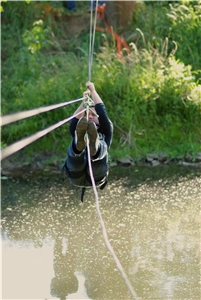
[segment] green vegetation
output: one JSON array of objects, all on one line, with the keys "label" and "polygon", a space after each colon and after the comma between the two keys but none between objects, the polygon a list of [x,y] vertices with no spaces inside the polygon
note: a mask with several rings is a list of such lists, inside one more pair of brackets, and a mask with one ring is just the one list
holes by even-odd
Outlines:
[{"label": "green vegetation", "polygon": [[[117,58],[115,44],[111,36],[97,32],[95,42],[95,52],[93,60],[92,79],[105,103],[110,117],[114,124],[114,137],[110,154],[116,157],[129,154],[137,160],[151,152],[165,152],[172,157],[183,155],[187,152],[194,155],[201,150],[201,87],[200,83],[201,69],[201,1],[175,2],[139,2],[135,12],[131,28],[125,32],[124,37],[130,44],[132,52],[128,55],[124,54],[120,62]],[[2,4],[4,9],[2,16],[2,115],[66,101],[82,97],[88,75],[88,64],[89,30],[82,30],[77,34],[69,35],[66,31],[68,24],[73,16],[66,11],[61,2],[57,3],[37,2],[7,2]],[[2,145],[4,146],[49,126],[71,115],[76,108],[75,104],[6,126],[2,128]],[[63,158],[70,139],[68,131],[68,125],[64,125],[33,144],[26,149],[28,154],[47,152],[57,154]],[[86,15],[87,2],[80,2],[80,15]],[[84,17],[89,23],[89,15]]]}]

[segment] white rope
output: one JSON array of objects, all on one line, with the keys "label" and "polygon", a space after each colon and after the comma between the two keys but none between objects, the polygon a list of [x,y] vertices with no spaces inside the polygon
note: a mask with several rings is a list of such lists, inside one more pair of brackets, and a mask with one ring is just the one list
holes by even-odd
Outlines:
[{"label": "white rope", "polygon": [[[94,19],[94,27],[93,24],[93,0],[91,0],[90,20],[90,34],[89,51],[89,62],[88,79],[90,82],[91,78],[92,70],[93,58],[94,46],[95,38],[96,22],[97,18],[97,14],[98,0],[96,0],[95,14]],[[92,28],[93,26],[93,30],[92,32]]]},{"label": "white rope", "polygon": [[39,114],[53,110],[58,108],[63,107],[76,102],[81,101],[85,98],[83,97],[75,100],[69,101],[62,103],[48,106],[44,107],[41,107],[34,109],[21,112],[3,116],[0,119],[0,126],[3,126],[17,121],[31,117]]},{"label": "white rope", "polygon": [[92,13],[93,7],[93,1],[91,0],[90,11],[90,34],[89,49],[89,54],[88,69],[88,79],[90,82],[91,78],[91,73],[92,65],[91,67],[92,61],[91,62],[92,58],[92,29],[93,15],[93,11]]},{"label": "white rope", "polygon": [[[102,218],[102,217],[99,206],[99,200],[96,186],[93,174],[90,152],[88,133],[87,136],[87,147],[88,159],[89,171],[93,189],[95,198],[96,209],[98,217],[99,218],[102,230],[105,243],[107,248],[111,254],[121,275],[125,282],[133,298],[133,299],[137,300],[139,299],[130,282],[121,264],[112,247],[109,241],[107,233],[104,222]],[[92,0],[91,3],[91,8],[90,29],[90,36],[89,55],[89,67],[88,80],[92,79],[91,78],[92,61],[94,45],[95,36],[95,32],[97,13],[98,0],[96,0],[96,10],[94,26],[93,39],[92,38]],[[86,111],[87,121],[88,119],[88,112],[89,108],[88,106]]]},{"label": "white rope", "polygon": [[[133,298],[133,299],[137,300],[139,299],[130,282],[116,254],[109,241],[106,229],[100,210],[99,203],[99,199],[93,173],[90,153],[89,142],[88,133],[87,136],[87,149],[88,159],[89,171],[93,189],[95,198],[96,209],[101,226],[105,243],[107,248],[111,254],[116,264],[116,266],[125,282]],[[95,34],[96,23],[97,15],[98,0],[96,0],[95,19],[94,24],[93,39],[92,36],[92,8],[93,10],[92,3],[93,1],[91,0],[91,8],[90,29],[90,35],[89,56],[89,65],[88,80],[92,79],[91,78],[92,63],[94,46]],[[88,120],[88,113],[89,107],[87,107],[86,114]]]},{"label": "white rope", "polygon": [[[115,253],[115,252],[110,243],[108,237],[107,232],[100,210],[99,203],[99,199],[95,182],[93,172],[91,161],[90,149],[89,144],[89,138],[87,133],[86,135],[87,151],[88,159],[88,163],[90,176],[94,193],[95,199],[96,209],[98,217],[99,218],[102,230],[105,243],[107,248],[111,254],[115,262],[116,266],[125,282],[134,300],[138,300],[139,299],[136,294],[119,260]],[[87,121],[88,119],[89,104],[86,108],[86,111]]]},{"label": "white rope", "polygon": [[100,210],[99,203],[99,199],[95,182],[93,174],[91,161],[90,154],[89,142],[88,135],[87,136],[87,146],[88,160],[90,176],[94,193],[95,199],[96,209],[98,216],[102,229],[104,239],[105,243],[115,262],[116,266],[125,282],[129,290],[131,295],[132,295],[133,299],[137,300],[139,299],[130,282],[118,258],[115,253],[115,252],[110,243],[108,237],[107,232]]},{"label": "white rope", "polygon": [[1,150],[1,160],[2,160],[11,155],[15,153],[25,147],[37,140],[44,136],[50,132],[56,129],[66,123],[73,118],[82,113],[87,110],[85,108],[84,110],[70,117],[51,126],[32,135],[17,142],[13,144],[8,146],[5,148]]}]

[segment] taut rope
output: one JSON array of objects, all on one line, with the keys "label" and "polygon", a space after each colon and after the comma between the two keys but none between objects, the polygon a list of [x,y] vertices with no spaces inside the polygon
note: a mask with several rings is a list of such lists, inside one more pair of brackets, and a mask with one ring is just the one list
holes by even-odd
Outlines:
[{"label": "taut rope", "polygon": [[[88,79],[90,82],[91,78],[92,69],[93,59],[94,43],[95,41],[95,32],[96,28],[97,14],[98,0],[96,0],[96,5],[94,19],[94,27],[93,24],[93,0],[91,0],[90,20],[90,36],[89,49],[89,53],[88,74]],[[92,30],[93,28],[93,32]]]},{"label": "taut rope", "polygon": [[73,118],[79,114],[87,110],[85,108],[84,110],[78,113],[53,125],[43,130],[39,131],[32,135],[19,141],[12,144],[1,150],[1,160],[2,160],[20,150],[37,140],[44,136],[50,132],[56,129],[66,123]]},{"label": "taut rope", "polygon": [[63,103],[51,105],[45,107],[41,107],[34,109],[16,113],[11,114],[0,117],[0,126],[3,126],[17,121],[31,117],[37,115],[41,113],[47,112],[58,108],[63,107],[76,102],[81,101],[84,99],[83,97],[78,99],[69,101]]}]

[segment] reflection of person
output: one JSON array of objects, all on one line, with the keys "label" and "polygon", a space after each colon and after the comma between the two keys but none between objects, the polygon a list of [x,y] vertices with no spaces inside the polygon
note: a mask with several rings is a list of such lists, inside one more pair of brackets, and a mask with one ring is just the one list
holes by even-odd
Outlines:
[{"label": "reflection of person", "polygon": [[[74,185],[82,187],[92,186],[89,171],[87,150],[86,147],[86,132],[88,135],[91,160],[94,178],[97,186],[103,188],[107,182],[108,164],[108,151],[111,144],[113,132],[113,127],[112,123],[108,117],[104,103],[97,92],[93,83],[89,81],[85,84],[88,88],[84,95],[91,95],[94,103],[94,107],[90,107],[93,111],[89,110],[88,121],[86,117],[86,113],[81,113],[70,121],[70,132],[73,138],[73,139],[67,151],[67,158],[64,166],[64,170],[70,181]],[[74,114],[81,112],[84,108],[82,103]]]},{"label": "reflection of person", "polygon": [[52,279],[51,284],[51,292],[52,296],[54,296],[58,297],[62,300],[66,298],[69,293],[73,293],[77,291],[78,287],[78,282],[77,278],[74,273],[75,271],[75,265],[76,257],[75,251],[68,241],[68,249],[67,253],[63,253],[62,240],[61,238],[56,238],[55,242],[54,251],[54,267],[55,277]]}]

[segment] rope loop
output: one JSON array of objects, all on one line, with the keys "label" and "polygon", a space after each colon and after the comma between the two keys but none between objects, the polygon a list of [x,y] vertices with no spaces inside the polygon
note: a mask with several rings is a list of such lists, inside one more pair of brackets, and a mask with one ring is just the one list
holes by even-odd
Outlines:
[{"label": "rope loop", "polygon": [[93,107],[94,107],[94,101],[86,94],[84,94],[83,105],[83,106],[86,110],[86,117],[88,121],[89,119],[89,111],[91,111],[93,115],[97,116],[95,117],[99,117],[99,116],[95,111],[90,108]]},{"label": "rope loop", "polygon": [[85,95],[83,101],[83,107],[85,108],[94,106],[94,101],[87,95]]}]

